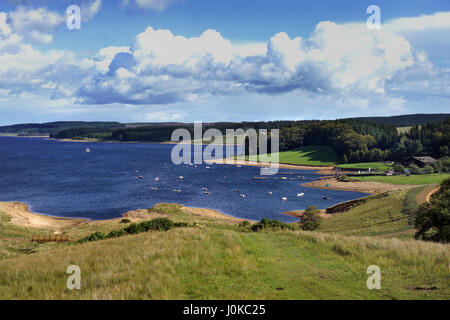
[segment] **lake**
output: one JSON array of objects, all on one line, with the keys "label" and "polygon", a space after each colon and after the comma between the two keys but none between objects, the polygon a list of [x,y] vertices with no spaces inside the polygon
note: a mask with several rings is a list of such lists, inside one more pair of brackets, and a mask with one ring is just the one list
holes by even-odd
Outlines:
[{"label": "lake", "polygon": [[[310,205],[325,208],[341,202],[365,196],[367,194],[356,192],[325,190],[304,187],[300,184],[322,177],[309,170],[291,170],[281,169],[279,176],[267,176],[265,180],[255,179],[260,173],[260,168],[248,166],[239,167],[231,165],[174,165],[171,161],[171,151],[174,145],[142,143],[91,143],[67,142],[38,138],[0,137],[0,201],[20,201],[28,204],[33,212],[63,217],[78,217],[100,220],[119,217],[125,212],[141,208],[148,208],[158,203],[177,203],[193,207],[214,209],[232,216],[246,219],[259,220],[263,218],[276,219],[288,222],[297,220],[282,213],[286,211],[304,209]],[[204,194],[203,188],[207,188],[211,195]],[[305,197],[297,198],[297,193],[304,193]],[[282,201],[281,197],[287,197],[287,201]],[[86,148],[91,149],[90,153],[85,152]],[[246,198],[241,198],[239,194],[244,194]],[[273,192],[272,196],[267,195],[269,191]],[[289,180],[279,179],[284,176]],[[136,179],[138,175],[144,179]],[[151,190],[158,187],[158,191]],[[183,176],[182,180],[177,178]]]}]

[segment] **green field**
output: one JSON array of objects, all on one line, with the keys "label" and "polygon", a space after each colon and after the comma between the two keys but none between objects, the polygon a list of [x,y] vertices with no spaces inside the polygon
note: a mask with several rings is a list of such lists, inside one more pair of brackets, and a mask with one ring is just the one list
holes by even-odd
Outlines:
[{"label": "green field", "polygon": [[414,185],[433,184],[440,184],[444,180],[450,177],[450,174],[446,173],[439,174],[426,174],[406,176],[378,176],[356,177],[351,177],[359,181],[365,181],[380,182],[396,184],[410,184]]},{"label": "green field", "polygon": [[[339,162],[339,158],[335,151],[331,147],[327,146],[308,146],[297,149],[278,153],[279,159],[279,163],[288,164],[298,165],[315,166],[334,166]],[[244,157],[237,157],[237,159],[244,159],[249,160],[248,156]]]},{"label": "green field", "polygon": [[343,164],[338,166],[339,168],[346,169],[369,169],[379,171],[384,171],[392,169],[393,165],[392,163],[378,162],[366,162],[368,163],[363,163]]},{"label": "green field", "polygon": [[[402,193],[394,193],[384,197],[374,197],[356,212],[356,208],[336,216],[333,224],[324,223],[321,232],[284,231],[270,230],[259,232],[251,232],[234,223],[188,215],[182,212],[177,205],[161,205],[152,211],[164,213],[175,221],[189,222],[189,227],[173,229],[167,232],[150,232],[79,244],[36,244],[27,251],[17,250],[11,257],[0,257],[0,299],[247,299],[449,299],[448,265],[450,261],[449,245],[439,244],[413,240],[385,239],[378,237],[349,237],[345,235],[375,235],[379,233],[389,233],[407,229],[404,219],[397,219]],[[97,224],[80,226],[70,231],[71,238],[83,237],[93,232],[117,230],[124,226],[116,222],[102,222]],[[66,289],[67,267],[74,264],[80,266],[82,273],[82,289],[71,291]],[[382,272],[382,290],[367,290],[367,267],[374,264],[378,265]],[[0,220],[2,234],[23,238],[28,233],[11,225],[7,218]],[[0,241],[6,252],[13,241]],[[393,217],[383,212],[383,208],[388,208]],[[436,290],[416,290],[435,286]]]}]

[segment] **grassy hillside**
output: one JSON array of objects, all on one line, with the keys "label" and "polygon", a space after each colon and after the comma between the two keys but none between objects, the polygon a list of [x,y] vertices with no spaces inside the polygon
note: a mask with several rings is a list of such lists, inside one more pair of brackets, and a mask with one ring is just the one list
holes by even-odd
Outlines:
[{"label": "grassy hillside", "polygon": [[[446,280],[449,257],[448,247],[437,244],[409,241],[348,238],[314,233],[290,232],[272,232],[252,233],[216,228],[185,228],[162,233],[150,233],[83,244],[1,261],[0,298],[89,299],[390,299],[425,298],[448,299],[449,284]],[[65,269],[72,264],[78,264],[82,271],[82,291],[70,291],[65,288],[66,278]],[[366,288],[366,268],[373,264],[379,265],[382,271],[382,291],[371,291]],[[417,290],[413,288],[435,286],[439,289],[431,291]]]},{"label": "grassy hillside", "polygon": [[[317,166],[331,166],[335,165],[339,162],[339,158],[335,151],[331,147],[327,146],[308,146],[297,149],[278,153],[279,159],[279,163],[288,164],[298,165]],[[248,157],[236,157],[239,159],[244,159],[248,160],[250,158]]]},{"label": "grassy hillside", "polygon": [[[54,244],[40,245],[32,251],[10,258],[0,260],[0,299],[24,298],[29,299],[449,299],[448,265],[450,261],[450,246],[419,241],[346,236],[313,232],[267,230],[260,232],[250,232],[235,223],[198,217],[183,213],[177,205],[162,205],[152,211],[162,213],[177,221],[189,221],[189,227],[173,229],[167,232],[151,232],[80,244]],[[81,237],[96,231],[118,229],[122,227],[117,221],[81,226],[71,232],[72,237]],[[73,291],[66,290],[66,268],[73,264],[78,265],[82,272],[82,289]],[[382,272],[382,290],[370,290],[366,289],[367,267],[374,264],[378,265]],[[11,227],[8,221],[3,221],[3,231]],[[418,290],[435,286],[437,290]]]},{"label": "grassy hillside", "polygon": [[419,185],[426,184],[440,184],[444,180],[450,177],[450,174],[446,173],[439,174],[426,174],[406,176],[377,176],[357,177],[353,178],[360,181],[384,182],[386,183],[401,184],[415,184]]},{"label": "grassy hillside", "polygon": [[320,231],[330,233],[335,233],[344,235],[367,236],[384,236],[407,237],[412,238],[414,234],[413,226],[408,223],[408,217],[404,212],[410,208],[405,208],[408,204],[404,197],[407,197],[415,202],[416,196],[424,187],[419,187],[409,191],[405,190],[399,191],[394,191],[373,196],[366,199],[359,205],[350,209],[346,212],[337,214],[330,218],[325,219],[320,227]]}]

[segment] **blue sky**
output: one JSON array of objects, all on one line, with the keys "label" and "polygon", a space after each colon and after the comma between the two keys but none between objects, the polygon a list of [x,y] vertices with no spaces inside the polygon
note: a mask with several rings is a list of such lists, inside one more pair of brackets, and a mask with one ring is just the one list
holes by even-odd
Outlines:
[{"label": "blue sky", "polygon": [[[344,0],[340,1],[258,0],[120,0],[116,1],[96,0],[5,0],[0,3],[0,63],[5,67],[0,70],[0,124],[62,120],[113,120],[127,122],[152,121],[224,121],[298,119],[325,119],[354,116],[403,114],[421,112],[433,113],[449,111],[450,93],[450,2],[446,0],[425,1],[417,0],[376,1]],[[73,3],[82,7],[82,30],[67,30],[65,9]],[[373,3],[381,8],[382,30],[368,30],[366,8]]]}]

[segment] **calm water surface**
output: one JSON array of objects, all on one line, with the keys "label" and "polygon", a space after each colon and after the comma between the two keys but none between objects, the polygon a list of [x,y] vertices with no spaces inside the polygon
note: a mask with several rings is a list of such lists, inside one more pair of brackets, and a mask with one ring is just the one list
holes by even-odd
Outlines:
[{"label": "calm water surface", "polygon": [[[366,194],[355,192],[324,190],[302,187],[302,183],[320,178],[314,171],[288,170],[281,170],[279,175],[264,180],[252,179],[259,176],[261,170],[256,167],[217,165],[177,166],[171,163],[172,145],[137,143],[87,143],[54,141],[43,138],[28,138],[0,137],[0,201],[19,201],[27,203],[34,212],[64,217],[81,217],[99,220],[120,217],[124,212],[140,208],[147,208],[159,203],[179,203],[188,206],[213,209],[236,217],[257,220],[265,217],[285,221],[296,221],[282,212],[303,209],[310,205],[325,208],[337,203],[361,197]],[[297,193],[305,193],[304,197],[296,199]],[[205,195],[202,188],[207,188],[211,195]],[[137,180],[136,170],[144,179]],[[280,180],[282,176],[296,180]],[[174,189],[181,189],[181,193],[174,193]],[[86,153],[85,148],[90,148],[92,152]],[[288,201],[282,201],[281,197],[287,197]],[[153,191],[152,187],[157,187],[159,191]],[[241,198],[239,194],[245,194],[245,198]],[[267,195],[269,191],[273,192],[272,196]],[[185,177],[180,182],[179,176]],[[324,195],[330,199],[324,200]]]}]

